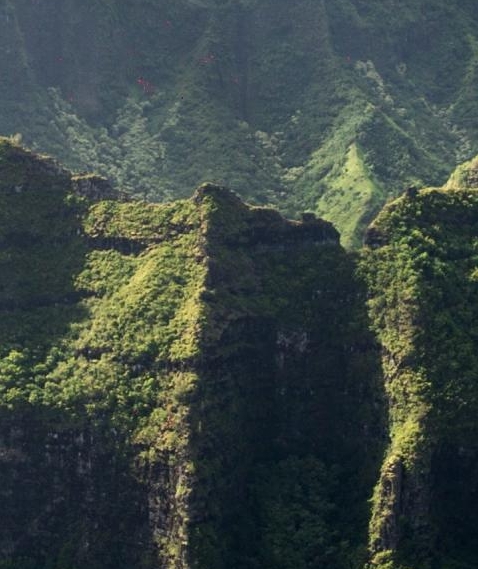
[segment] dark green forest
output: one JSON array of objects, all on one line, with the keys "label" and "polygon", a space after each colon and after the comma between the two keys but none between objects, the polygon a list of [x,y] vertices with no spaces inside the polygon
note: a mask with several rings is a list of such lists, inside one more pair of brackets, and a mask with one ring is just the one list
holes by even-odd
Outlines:
[{"label": "dark green forest", "polygon": [[254,204],[272,204],[293,218],[303,211],[312,211],[336,224],[346,246],[359,246],[365,229],[384,203],[410,186],[442,185],[456,165],[478,154],[477,114],[478,17],[474,0],[158,0],[0,0],[0,66],[6,79],[0,87],[0,134],[21,136],[28,147],[54,155],[75,171],[96,171],[130,193],[158,202],[190,196],[191,189],[206,181],[228,186]]},{"label": "dark green forest", "polygon": [[477,120],[478,11],[473,0],[81,0],[0,0],[0,451],[0,569],[475,569],[478,565],[478,289],[478,147]]}]

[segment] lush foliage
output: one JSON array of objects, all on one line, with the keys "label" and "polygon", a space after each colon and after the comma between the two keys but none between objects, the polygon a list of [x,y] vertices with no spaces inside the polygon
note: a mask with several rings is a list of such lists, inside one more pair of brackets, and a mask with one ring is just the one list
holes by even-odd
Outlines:
[{"label": "lush foliage", "polygon": [[75,169],[98,171],[129,192],[157,202],[184,196],[204,179],[224,184],[257,203],[272,203],[294,217],[304,210],[315,211],[336,223],[346,246],[359,246],[364,229],[386,199],[410,185],[441,184],[456,162],[465,160],[478,151],[476,102],[478,49],[476,11],[472,1],[407,0],[400,3],[356,0],[321,2],[314,0],[253,0],[240,2],[203,0],[110,0],[106,2],[70,0],[1,0],[0,5],[0,66],[9,80],[0,87],[0,130],[5,134],[22,133],[27,145],[53,154]]},{"label": "lush foliage", "polygon": [[427,189],[416,192],[412,191],[387,207],[373,224],[369,234],[369,250],[364,254],[362,265],[370,286],[370,311],[376,332],[384,348],[384,367],[387,392],[390,403],[390,430],[391,442],[376,492],[371,527],[371,545],[378,567],[395,567],[401,564],[415,568],[440,567],[472,567],[476,562],[476,529],[457,519],[460,508],[469,511],[476,507],[476,454],[478,398],[477,386],[478,292],[476,277],[478,263],[477,230],[478,195],[476,191],[476,160],[458,169],[444,189]]},{"label": "lush foliage", "polygon": [[[200,210],[189,202],[155,207],[145,203],[91,202],[74,192],[70,175],[52,164],[1,141],[0,150],[2,270],[0,305],[2,312],[0,328],[0,413],[5,453],[3,463],[4,489],[11,496],[5,515],[10,519],[1,538],[8,544],[20,530],[26,542],[15,554],[30,556],[36,567],[125,567],[145,565],[154,541],[143,552],[138,547],[149,531],[139,481],[141,469],[133,469],[135,462],[149,459],[162,450],[173,462],[187,444],[186,430],[187,398],[196,378],[187,363],[198,356],[198,331],[202,317],[199,300],[203,287],[205,270],[201,252]],[[30,500],[20,507],[14,484],[19,471]],[[40,536],[34,531],[37,517],[45,507],[50,513]],[[18,445],[24,444],[27,463],[10,455]],[[68,497],[77,484],[79,495],[72,502]],[[28,481],[34,476],[44,486],[43,490]],[[123,502],[120,494],[127,493],[132,501]],[[59,503],[54,496],[59,492],[66,496]],[[50,467],[55,474],[51,482],[47,475]],[[94,542],[89,533],[97,526]]]},{"label": "lush foliage", "polygon": [[[6,567],[17,569],[30,565],[43,568],[196,567],[206,569],[265,567],[312,569],[319,562],[338,569],[345,563],[359,567],[366,540],[369,496],[376,478],[381,446],[377,351],[368,331],[361,286],[355,281],[353,264],[338,244],[338,234],[329,223],[309,217],[302,223],[285,221],[275,210],[245,206],[232,192],[206,184],[190,200],[161,205],[101,198],[101,179],[73,176],[55,165],[4,140],[0,142],[1,255],[0,306],[0,423],[2,431],[0,466],[8,522],[0,533],[0,546]],[[43,532],[35,531],[40,519]],[[18,479],[25,487],[19,494]]]},{"label": "lush foliage", "polygon": [[[462,512],[471,519],[477,505],[478,328],[478,178],[476,158],[457,169],[444,188],[411,189],[386,207],[369,229],[367,245],[358,260],[339,246],[339,235],[330,223],[307,214],[301,222],[287,221],[274,209],[246,206],[234,193],[209,183],[199,187],[192,199],[161,205],[117,199],[105,180],[87,175],[73,176],[50,159],[22,150],[10,140],[0,138],[0,451],[1,499],[5,514],[0,533],[1,568],[8,569],[140,569],[192,567],[199,569],[313,569],[317,567],[362,569],[369,560],[373,569],[469,569],[476,566],[477,536],[474,525],[461,523]],[[349,147],[342,182],[359,181],[362,200],[372,200],[379,183],[369,184],[364,151],[358,143]],[[388,404],[388,449],[384,452],[386,400]],[[379,349],[371,330],[381,343],[383,378],[379,364]]]}]

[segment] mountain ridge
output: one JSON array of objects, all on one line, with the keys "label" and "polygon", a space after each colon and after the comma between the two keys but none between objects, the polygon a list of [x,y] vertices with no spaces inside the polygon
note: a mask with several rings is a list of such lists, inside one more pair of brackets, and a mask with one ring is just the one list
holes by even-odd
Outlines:
[{"label": "mountain ridge", "polygon": [[158,202],[186,196],[188,189],[207,179],[235,189],[242,197],[259,204],[271,203],[291,217],[310,210],[336,223],[347,246],[359,247],[366,227],[386,200],[399,194],[406,186],[442,185],[452,168],[478,152],[476,133],[476,15],[472,2],[365,2],[352,0],[329,3],[308,0],[237,2],[148,1],[134,2],[39,2],[2,0],[0,22],[4,44],[0,62],[9,78],[0,95],[4,110],[0,119],[0,131],[6,134],[22,133],[26,144],[56,156],[75,170],[94,170],[111,179],[117,187]]},{"label": "mountain ridge", "polygon": [[55,162],[0,140],[1,255],[0,306],[0,397],[2,497],[1,564],[9,569],[83,567],[164,567],[170,569],[242,567],[311,568],[320,563],[332,568],[387,569],[470,568],[476,560],[476,531],[459,519],[461,509],[471,516],[476,506],[476,370],[477,218],[476,159],[458,168],[444,188],[411,189],[384,208],[369,230],[366,246],[358,256],[341,248],[338,234],[331,224],[306,213],[302,221],[286,221],[276,210],[245,205],[235,193],[212,184],[203,184],[190,199],[164,205],[122,199],[102,180],[86,175],[74,176]]}]

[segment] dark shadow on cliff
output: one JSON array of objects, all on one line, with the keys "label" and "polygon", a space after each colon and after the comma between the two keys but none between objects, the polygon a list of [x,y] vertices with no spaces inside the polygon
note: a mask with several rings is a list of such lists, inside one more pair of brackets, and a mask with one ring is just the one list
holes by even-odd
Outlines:
[{"label": "dark shadow on cliff", "polygon": [[208,252],[213,269],[205,298],[212,319],[208,324],[213,341],[206,336],[199,370],[200,382],[191,407],[192,435],[190,451],[196,468],[196,480],[190,500],[191,566],[203,569],[247,568],[302,569],[325,565],[330,569],[360,566],[365,561],[370,498],[377,479],[384,442],[384,401],[381,393],[379,349],[369,330],[363,285],[356,278],[354,260],[340,248],[332,228],[326,231],[319,220],[292,225],[267,210],[255,210],[248,218],[238,240],[231,239],[234,229],[210,239]]},{"label": "dark shadow on cliff", "polygon": [[71,415],[52,408],[25,407],[0,412],[0,475],[3,483],[0,491],[2,526],[0,545],[0,568],[5,569],[62,569],[66,567],[102,569],[145,567],[150,553],[149,543],[147,503],[144,489],[133,476],[130,465],[131,455],[125,440],[105,424],[101,426],[87,422],[75,428],[71,427]]},{"label": "dark shadow on cliff", "polygon": [[[116,430],[107,412],[87,410],[98,403],[87,392],[81,397],[67,392],[49,375],[58,363],[71,358],[72,328],[90,317],[83,301],[91,293],[80,288],[76,283],[92,245],[83,232],[83,217],[91,202],[73,190],[71,175],[51,162],[0,140],[0,477],[2,481],[0,492],[0,565],[3,569],[128,568],[146,566],[150,549],[144,545],[152,542],[148,532],[147,496],[132,472],[133,455],[126,433]],[[48,380],[53,386],[48,391],[43,388]],[[83,392],[79,384],[75,390]]]}]

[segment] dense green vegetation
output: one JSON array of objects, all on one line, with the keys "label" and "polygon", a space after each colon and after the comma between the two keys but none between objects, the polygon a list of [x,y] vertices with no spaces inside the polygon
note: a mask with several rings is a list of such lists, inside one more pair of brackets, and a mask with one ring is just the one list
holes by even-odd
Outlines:
[{"label": "dense green vegetation", "polygon": [[0,67],[9,79],[0,86],[0,131],[5,135],[22,134],[26,145],[55,155],[75,170],[96,170],[127,191],[157,202],[185,196],[204,179],[227,185],[257,204],[272,203],[292,217],[307,209],[335,222],[347,247],[360,245],[363,231],[388,197],[398,195],[406,186],[441,185],[455,165],[478,152],[476,99],[478,50],[476,6],[472,0],[370,0],[338,0],[330,3],[313,0],[254,0],[241,2],[205,0],[48,0],[0,0]]},{"label": "dense green vegetation", "polygon": [[[478,13],[472,0],[0,0],[0,134],[0,185],[0,569],[476,569],[478,533],[473,522],[478,510],[478,157],[477,125]],[[78,174],[35,152],[49,152]]]},{"label": "dense green vegetation", "polygon": [[374,510],[371,525],[371,545],[377,567],[450,568],[470,568],[476,565],[477,535],[475,525],[467,523],[467,515],[476,510],[476,477],[478,393],[477,389],[478,293],[477,283],[478,251],[478,190],[477,159],[457,169],[444,189],[428,189],[411,191],[385,208],[369,230],[368,248],[362,263],[371,295],[369,303],[373,324],[384,350],[385,383],[390,404],[390,444],[374,499]]},{"label": "dense green vegetation", "polygon": [[[156,206],[108,201],[93,203],[74,190],[81,182],[50,162],[35,157],[3,140],[0,146],[2,217],[1,362],[2,488],[6,500],[5,520],[1,541],[5,567],[110,567],[150,566],[155,546],[148,523],[147,492],[141,478],[144,467],[134,465],[156,451],[164,453],[163,461],[174,463],[184,454],[186,400],[195,378],[187,362],[198,354],[199,299],[205,274],[200,252],[200,211],[190,203]],[[22,480],[28,500],[18,494],[18,479]],[[171,536],[158,547],[168,547]],[[151,430],[157,442],[151,444]]]},{"label": "dense green vegetation", "polygon": [[38,157],[3,139],[0,143],[0,176],[2,267],[0,298],[0,402],[2,495],[6,522],[0,532],[1,567],[12,569],[31,567],[47,569],[193,567],[204,569],[238,567],[314,568],[319,562],[338,569],[345,563],[359,568],[365,555],[369,498],[378,472],[382,439],[377,348],[367,328],[362,289],[354,277],[352,262],[338,244],[338,234],[329,223],[310,217],[301,222],[288,222],[272,209],[247,207],[230,191],[207,184],[189,200],[162,205],[117,200],[102,180],[88,176],[73,177],[50,160]]},{"label": "dense green vegetation", "polygon": [[[0,536],[1,569],[250,569],[365,569],[472,569],[477,563],[478,534],[471,520],[477,508],[478,371],[478,158],[459,166],[442,188],[410,189],[386,206],[368,229],[366,246],[358,255],[345,252],[333,225],[310,214],[289,222],[272,208],[247,206],[230,190],[210,184],[201,185],[191,199],[162,204],[132,201],[95,175],[73,175],[52,160],[26,151],[8,139],[0,139],[0,462],[2,517]],[[370,198],[363,152],[353,145],[346,154],[349,171],[360,177],[362,198]]]},{"label": "dense green vegetation", "polygon": [[[381,417],[376,407],[380,402],[376,348],[368,331],[362,291],[353,275],[353,264],[337,243],[338,235],[328,223],[311,219],[301,224],[288,224],[274,211],[260,208],[248,209],[235,197],[207,186],[203,191],[203,203],[211,208],[206,249],[210,262],[206,299],[208,312],[202,347],[205,364],[200,374],[197,409],[192,412],[209,436],[195,438],[199,455],[197,470],[202,509],[193,544],[201,568],[243,567],[312,568],[324,563],[338,569],[347,564],[358,568],[363,557],[368,514],[367,500],[375,479],[382,444]],[[359,434],[365,430],[371,435],[366,443]]]}]

